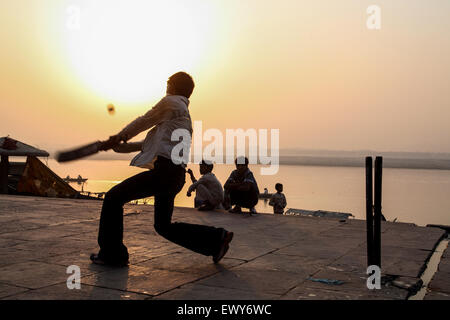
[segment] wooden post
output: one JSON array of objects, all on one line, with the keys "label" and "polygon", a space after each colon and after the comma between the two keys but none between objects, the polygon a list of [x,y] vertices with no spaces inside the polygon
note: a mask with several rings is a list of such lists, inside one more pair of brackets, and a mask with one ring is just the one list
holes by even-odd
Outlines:
[{"label": "wooden post", "polygon": [[8,178],[9,164],[9,160],[7,155],[1,155],[0,170],[0,194],[8,194]]},{"label": "wooden post", "polygon": [[375,162],[375,168],[374,205],[374,258],[375,256],[374,264],[379,266],[381,269],[381,218],[382,214],[381,210],[382,196],[382,157],[376,157]]},{"label": "wooden post", "polygon": [[367,241],[367,256],[368,266],[372,265],[374,261],[373,257],[374,253],[373,246],[373,239],[374,241],[373,234],[373,188],[372,190],[373,183],[372,179],[373,174],[372,165],[373,164],[372,157],[366,157],[365,161],[366,175],[366,219]]}]

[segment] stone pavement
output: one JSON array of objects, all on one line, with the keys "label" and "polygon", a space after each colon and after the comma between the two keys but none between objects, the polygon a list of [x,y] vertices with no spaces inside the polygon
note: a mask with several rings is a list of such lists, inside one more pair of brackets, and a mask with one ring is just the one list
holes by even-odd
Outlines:
[{"label": "stone pavement", "polygon": [[440,262],[438,266],[438,270],[435,274],[430,283],[428,292],[424,299],[427,300],[450,300],[450,249],[447,247],[442,256]]},{"label": "stone pavement", "polygon": [[[0,195],[0,299],[236,299],[406,299],[420,281],[419,276],[427,260],[439,239],[446,233],[442,230],[399,223],[382,223],[382,275],[392,275],[380,290],[368,290],[366,284],[366,267],[365,220],[347,220],[343,222],[338,219],[260,214],[251,216],[219,212],[199,212],[190,208],[175,208],[172,220],[218,226],[233,231],[235,235],[227,255],[218,265],[212,264],[212,259],[192,252],[169,242],[155,232],[153,226],[153,205],[125,205],[125,241],[130,253],[130,267],[120,269],[90,264],[89,254],[98,251],[96,240],[101,201],[30,197]],[[438,298],[446,298],[445,292],[449,293],[449,250],[443,254],[447,259],[431,283],[433,287],[440,286]],[[68,290],[66,267],[77,264],[81,269],[81,289]],[[312,281],[310,277],[316,279],[342,280],[343,284],[335,285]],[[432,290],[426,297],[437,296]]]}]

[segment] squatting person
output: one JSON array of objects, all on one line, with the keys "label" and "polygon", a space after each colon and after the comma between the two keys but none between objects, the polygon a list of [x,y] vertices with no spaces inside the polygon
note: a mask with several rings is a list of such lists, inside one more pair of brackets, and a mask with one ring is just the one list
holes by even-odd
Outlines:
[{"label": "squatting person", "polygon": [[201,211],[211,210],[218,209],[222,208],[222,204],[224,197],[222,185],[212,171],[214,167],[213,163],[208,161],[203,160],[199,165],[200,173],[202,176],[197,181],[191,169],[186,170],[190,176],[192,183],[187,192],[187,196],[190,197],[192,192],[196,191],[196,195],[194,199],[194,207]]},{"label": "squatting person", "polygon": [[253,174],[248,167],[249,161],[247,157],[238,157],[235,161],[236,169],[230,175],[224,186],[225,193],[224,208],[229,209],[231,205],[235,205],[233,209],[228,210],[233,213],[240,213],[242,212],[241,208],[248,208],[251,213],[257,213],[254,207],[257,205],[259,192],[258,186]]}]

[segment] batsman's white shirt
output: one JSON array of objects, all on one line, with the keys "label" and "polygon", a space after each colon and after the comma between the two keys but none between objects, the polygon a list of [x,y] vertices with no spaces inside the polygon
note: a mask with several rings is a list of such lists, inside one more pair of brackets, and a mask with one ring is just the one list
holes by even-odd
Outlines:
[{"label": "batsman's white shirt", "polygon": [[[175,129],[185,129],[189,134],[189,146],[192,133],[192,123],[188,109],[189,101],[186,97],[178,95],[170,95],[168,94],[157,103],[154,107],[141,117],[139,117],[125,127],[119,134],[124,134],[128,140],[135,136],[141,132],[151,128],[147,134],[142,146],[141,152],[132,159],[130,165],[149,169],[153,168],[153,164],[158,155],[171,160],[172,150],[181,141],[172,141],[172,134]],[[188,159],[188,154],[183,156]]]}]

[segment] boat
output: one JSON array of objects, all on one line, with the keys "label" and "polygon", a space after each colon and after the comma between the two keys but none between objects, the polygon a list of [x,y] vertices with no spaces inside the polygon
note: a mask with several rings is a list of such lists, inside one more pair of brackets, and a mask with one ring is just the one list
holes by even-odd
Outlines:
[{"label": "boat", "polygon": [[322,217],[335,218],[344,219],[348,219],[352,217],[356,217],[351,213],[339,212],[320,210],[314,210],[316,211],[309,210],[290,208],[283,215],[301,216],[301,215],[305,216]]},{"label": "boat", "polygon": [[75,182],[81,184],[81,183],[85,183],[88,179],[86,178],[82,178],[79,174],[77,178],[71,178],[69,175],[65,178],[63,178],[64,181],[69,182]]},{"label": "boat", "polygon": [[273,193],[269,193],[267,188],[264,188],[264,193],[259,193],[258,198],[263,199],[270,199],[272,197]]}]

